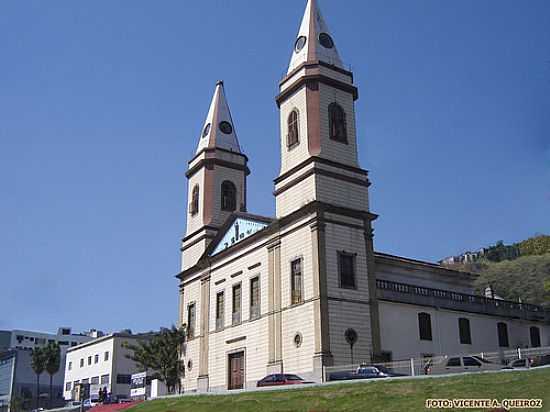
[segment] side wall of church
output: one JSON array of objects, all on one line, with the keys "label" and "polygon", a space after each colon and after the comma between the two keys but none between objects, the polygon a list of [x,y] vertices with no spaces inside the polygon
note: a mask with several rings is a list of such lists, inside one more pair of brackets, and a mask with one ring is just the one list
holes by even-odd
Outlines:
[{"label": "side wall of church", "polygon": [[[509,346],[505,350],[530,346],[530,340],[529,327],[535,326],[540,328],[542,346],[550,346],[550,325],[546,325],[536,322],[463,312],[414,305],[379,301],[382,350],[392,353],[392,360],[400,360],[427,355],[435,355],[446,354],[450,355],[485,352],[495,352],[499,350],[497,327],[497,322],[503,322],[507,324],[509,340]],[[418,315],[422,312],[430,314],[432,329],[432,341],[420,340],[418,321]],[[469,319],[471,331],[471,338],[472,344],[461,344],[459,338],[459,330],[458,321],[459,317]]]}]

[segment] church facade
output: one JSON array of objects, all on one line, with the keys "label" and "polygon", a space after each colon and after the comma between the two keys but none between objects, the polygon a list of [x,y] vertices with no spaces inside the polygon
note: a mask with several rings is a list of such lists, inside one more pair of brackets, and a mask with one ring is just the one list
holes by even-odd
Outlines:
[{"label": "church facade", "polygon": [[280,112],[281,169],[274,186],[276,217],[259,216],[248,212],[246,181],[250,172],[236,133],[222,82],[217,83],[195,155],[189,162],[187,231],[181,245],[182,265],[179,275],[179,323],[187,325],[188,337],[182,355],[186,368],[183,389],[202,391],[251,387],[267,374],[278,372],[293,373],[321,382],[325,366],[443,354],[467,353],[517,347],[550,345],[550,315],[538,306],[514,303],[474,295],[472,274],[448,269],[436,264],[375,252],[373,242],[373,223],[378,216],[369,210],[369,175],[358,163],[354,103],[358,96],[351,72],[344,68],[333,39],[315,1],[309,0],[294,46],[287,74],[280,82],[276,103]]}]

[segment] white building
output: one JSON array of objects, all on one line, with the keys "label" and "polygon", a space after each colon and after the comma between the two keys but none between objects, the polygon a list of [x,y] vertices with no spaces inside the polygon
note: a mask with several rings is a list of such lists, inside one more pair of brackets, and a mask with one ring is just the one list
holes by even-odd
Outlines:
[{"label": "white building", "polygon": [[[73,334],[70,327],[61,327],[56,334],[23,330],[8,330],[0,331],[0,410],[7,409],[11,399],[15,397],[26,400],[26,406],[33,407],[36,397],[36,376],[31,367],[31,355],[33,349],[43,347],[52,342],[56,342],[60,345],[61,353],[61,362],[59,372],[53,375],[53,405],[64,404],[62,394],[66,353],[69,348],[91,340],[98,332],[92,331],[81,334]],[[40,394],[49,395],[49,376],[45,373],[41,376]]]},{"label": "white building", "polygon": [[353,342],[354,361],[387,360],[434,354],[494,350],[502,347],[550,345],[550,316],[539,307],[474,296],[473,275],[448,269],[436,264],[374,252],[373,223],[378,216],[369,210],[369,174],[359,166],[354,101],[359,97],[353,75],[343,64],[328,28],[314,0],[309,0],[293,49],[287,74],[280,82],[276,102],[280,112],[281,167],[274,188],[276,217],[266,217],[247,213],[247,156],[243,153],[230,112],[222,82],[218,82],[210,108],[200,134],[195,156],[189,161],[187,231],[182,243],[182,270],[178,276],[180,293],[179,322],[188,326],[189,336],[182,355],[187,368],[183,384],[185,390],[233,389],[252,386],[268,373],[279,372],[297,373],[307,379],[321,380],[324,366],[349,364],[352,358],[349,342]]},{"label": "white building", "polygon": [[130,398],[130,378],[133,373],[142,371],[133,361],[126,357],[133,352],[125,345],[136,345],[141,341],[150,339],[153,334],[133,334],[125,332],[120,332],[103,336],[91,341],[68,350],[65,370],[64,389],[64,398],[68,400],[73,399],[75,385],[79,383],[90,383],[90,394],[93,396],[98,394],[100,389],[107,389],[107,393],[116,398]]}]

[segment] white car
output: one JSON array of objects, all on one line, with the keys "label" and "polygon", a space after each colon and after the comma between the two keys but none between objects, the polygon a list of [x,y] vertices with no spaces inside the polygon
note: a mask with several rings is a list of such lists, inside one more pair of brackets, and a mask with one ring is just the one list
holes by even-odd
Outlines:
[{"label": "white car", "polygon": [[498,370],[503,369],[502,365],[494,363],[477,356],[455,356],[447,359],[442,365],[438,365],[439,372],[444,373],[470,372],[475,371]]}]

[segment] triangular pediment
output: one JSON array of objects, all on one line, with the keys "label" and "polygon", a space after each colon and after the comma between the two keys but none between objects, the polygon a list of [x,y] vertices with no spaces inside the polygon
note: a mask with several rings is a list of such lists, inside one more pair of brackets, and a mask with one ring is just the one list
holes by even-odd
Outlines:
[{"label": "triangular pediment", "polygon": [[235,218],[228,228],[223,234],[209,255],[212,256],[217,254],[224,250],[229,248],[234,245],[253,235],[255,233],[263,229],[269,225],[269,221],[240,216]]}]

